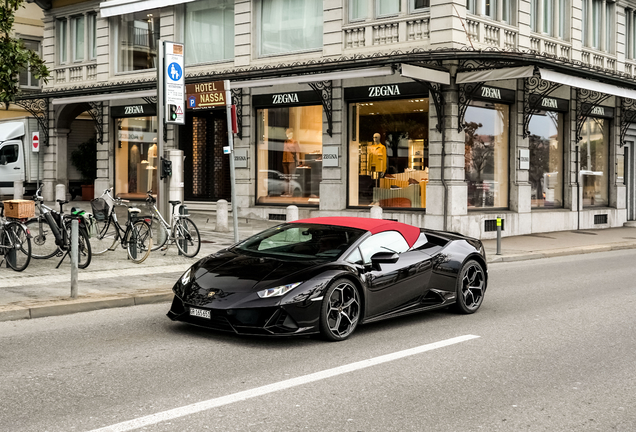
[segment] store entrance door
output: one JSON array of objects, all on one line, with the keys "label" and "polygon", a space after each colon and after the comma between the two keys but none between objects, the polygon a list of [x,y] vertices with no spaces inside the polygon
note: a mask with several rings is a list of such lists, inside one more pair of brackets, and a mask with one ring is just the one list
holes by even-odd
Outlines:
[{"label": "store entrance door", "polygon": [[186,126],[181,128],[181,148],[184,152],[185,157],[184,166],[184,195],[186,201],[215,201],[222,199],[230,201],[231,193],[229,156],[223,154],[223,146],[227,145],[227,122],[225,110],[203,110],[199,111],[186,113]]},{"label": "store entrance door", "polygon": [[634,141],[628,141],[624,148],[624,177],[626,188],[627,200],[626,198],[627,214],[627,221],[636,221],[636,161],[634,149]]}]

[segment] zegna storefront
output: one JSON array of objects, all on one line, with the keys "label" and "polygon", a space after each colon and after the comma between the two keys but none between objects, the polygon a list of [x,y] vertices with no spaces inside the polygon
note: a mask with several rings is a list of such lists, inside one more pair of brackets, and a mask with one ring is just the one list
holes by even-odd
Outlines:
[{"label": "zegna storefront", "polygon": [[[584,228],[620,226],[626,219],[623,131],[627,130],[625,99],[636,92],[531,66],[480,70],[460,67],[453,78],[439,62],[437,69],[403,64],[232,82],[233,95],[239,103],[239,132],[234,139],[239,216],[280,220],[289,205],[297,205],[301,217],[344,215],[369,216],[370,206],[381,206],[384,217],[435,229],[449,229],[480,238],[495,237],[497,216],[504,219],[504,235]],[[186,113],[186,126],[170,127],[165,148],[181,148],[185,153],[184,188],[186,201],[192,209],[213,210],[215,201],[230,198],[229,160],[222,150],[228,139],[225,109],[214,106]],[[98,181],[115,185],[116,193],[134,199],[157,187],[156,118],[155,107],[141,96],[128,102],[110,101],[107,113],[111,153],[109,178]]]},{"label": "zegna storefront", "polygon": [[[236,170],[239,183],[249,184],[239,196],[243,213],[278,220],[288,205],[298,205],[301,217],[325,215],[368,215],[370,206],[380,205],[386,217],[433,228],[455,230],[482,238],[495,236],[492,222],[498,217],[504,218],[504,235],[583,228],[596,228],[623,225],[625,215],[622,159],[617,114],[620,98],[606,92],[603,98],[590,97],[595,82],[579,78],[568,85],[544,70],[541,77],[533,67],[525,67],[522,77],[465,76],[445,94],[445,114],[438,120],[431,84],[423,79],[411,79],[396,72],[384,76],[331,80],[332,99],[329,114],[320,93],[305,84],[255,86],[243,92],[249,96],[247,136],[234,142],[244,164]],[[550,92],[538,91],[529,81],[551,82]],[[437,125],[446,124],[445,142]],[[610,85],[610,92],[618,93],[624,90]],[[442,162],[447,176],[441,180]],[[446,209],[441,208],[446,193]]]}]

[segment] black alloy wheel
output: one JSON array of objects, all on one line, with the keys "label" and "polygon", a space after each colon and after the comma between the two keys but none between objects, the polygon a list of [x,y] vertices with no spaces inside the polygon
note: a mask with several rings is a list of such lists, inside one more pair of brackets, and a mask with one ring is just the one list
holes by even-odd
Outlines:
[{"label": "black alloy wheel", "polygon": [[471,314],[477,311],[481,305],[485,294],[486,284],[485,272],[481,264],[474,260],[469,260],[463,266],[457,280],[457,294],[456,307],[457,311],[466,314]]},{"label": "black alloy wheel", "polygon": [[358,325],[361,314],[361,306],[358,288],[349,279],[339,279],[331,283],[324,296],[321,309],[320,326],[321,335],[328,341],[340,341],[344,340],[350,336]]}]

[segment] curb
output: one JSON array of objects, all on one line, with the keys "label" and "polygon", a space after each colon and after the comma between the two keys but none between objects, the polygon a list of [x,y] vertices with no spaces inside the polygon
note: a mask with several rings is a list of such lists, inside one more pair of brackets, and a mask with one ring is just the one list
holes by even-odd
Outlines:
[{"label": "curb", "polygon": [[128,296],[115,296],[106,298],[94,299],[89,298],[79,299],[71,299],[65,300],[61,299],[52,304],[36,305],[28,307],[15,306],[9,309],[0,311],[0,322],[56,316],[113,308],[159,303],[171,302],[173,297],[172,290],[166,292]]},{"label": "curb", "polygon": [[619,250],[636,249],[636,244],[632,243],[621,243],[623,244],[583,246],[576,248],[569,248],[559,249],[537,252],[531,252],[507,255],[496,255],[492,253],[488,254],[487,259],[488,264],[504,262],[513,262],[529,260],[565,256],[578,255],[599,252],[605,252]]}]

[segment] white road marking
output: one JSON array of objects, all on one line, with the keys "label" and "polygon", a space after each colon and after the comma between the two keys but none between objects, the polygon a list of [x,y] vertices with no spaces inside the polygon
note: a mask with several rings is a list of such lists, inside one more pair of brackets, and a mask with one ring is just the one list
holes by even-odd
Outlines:
[{"label": "white road marking", "polygon": [[311,374],[244,391],[184,406],[97,429],[89,432],[122,432],[129,431],[208,410],[214,408],[249,399],[332,377],[400,359],[436,349],[471,340],[480,337],[475,335],[465,335],[393,353],[353,363]]}]

